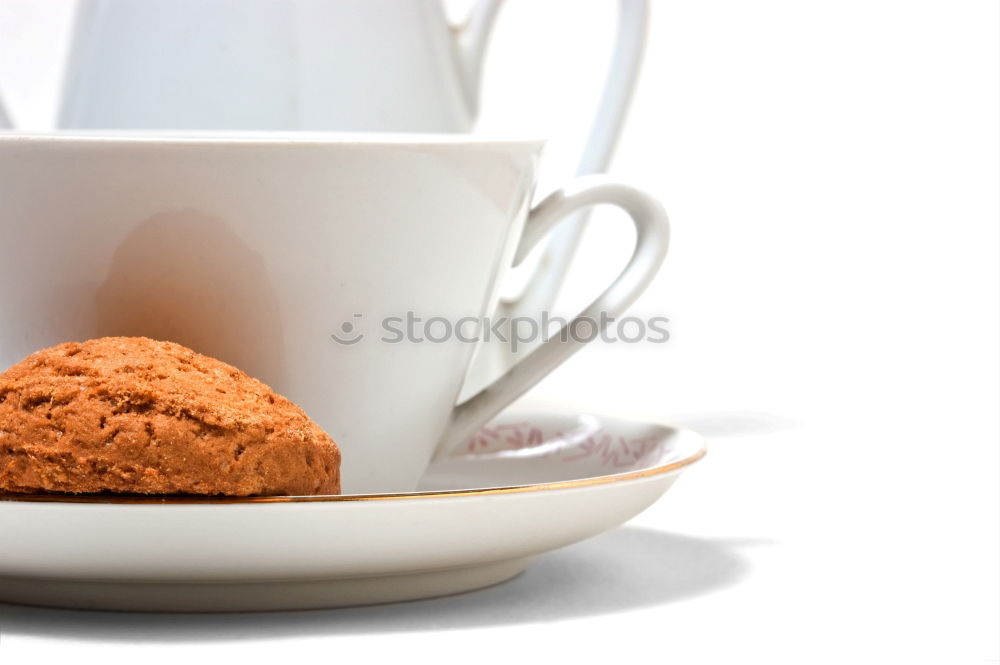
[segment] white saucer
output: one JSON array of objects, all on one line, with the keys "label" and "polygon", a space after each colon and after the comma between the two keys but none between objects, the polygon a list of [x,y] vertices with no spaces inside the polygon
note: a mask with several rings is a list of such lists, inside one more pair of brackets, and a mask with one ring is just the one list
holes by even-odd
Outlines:
[{"label": "white saucer", "polygon": [[402,494],[232,499],[68,497],[0,498],[0,601],[85,608],[161,611],[229,611],[320,608],[401,601],[468,591],[501,582],[523,572],[534,556],[598,534],[626,521],[660,498],[684,468],[704,456],[705,446],[698,435],[664,426],[583,415],[549,415],[502,416],[468,443],[468,450],[432,465],[418,492]]}]

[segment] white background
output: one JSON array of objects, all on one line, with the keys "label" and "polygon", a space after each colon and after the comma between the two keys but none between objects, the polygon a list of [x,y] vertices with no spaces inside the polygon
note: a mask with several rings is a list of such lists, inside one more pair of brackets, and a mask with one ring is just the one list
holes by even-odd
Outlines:
[{"label": "white background", "polygon": [[[998,660],[998,402],[1000,162],[1000,6],[994,0],[787,0],[655,0],[646,67],[613,172],[660,195],[671,214],[675,237],[667,267],[635,312],[670,316],[672,341],[664,346],[606,346],[585,350],[525,399],[533,408],[576,408],[686,424],[710,438],[711,454],[653,508],[615,532],[548,556],[516,581],[481,593],[412,604],[342,611],[214,617],[100,614],[0,607],[0,662],[173,662],[187,658],[248,662],[414,660],[489,662],[653,658],[660,662],[769,662],[984,663]],[[615,25],[611,0],[508,0],[488,66],[483,128],[553,135],[544,187],[563,181],[601,83]],[[0,0],[0,84],[17,122],[42,129],[51,123],[72,4],[63,0]],[[580,305],[616,270],[629,246],[616,215],[597,216],[564,307]]]}]

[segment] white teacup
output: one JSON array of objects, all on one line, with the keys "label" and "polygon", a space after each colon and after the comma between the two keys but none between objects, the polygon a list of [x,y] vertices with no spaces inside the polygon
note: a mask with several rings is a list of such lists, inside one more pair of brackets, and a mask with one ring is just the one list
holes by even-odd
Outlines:
[{"label": "white teacup", "polygon": [[454,337],[441,343],[393,342],[381,322],[408,314],[450,322],[485,317],[495,303],[502,275],[568,215],[596,204],[613,204],[627,211],[639,233],[634,256],[615,282],[583,314],[590,322],[617,316],[646,288],[667,253],[667,219],[658,203],[639,191],[600,179],[576,181],[529,211],[541,143],[448,137],[281,137],[21,136],[0,134],[0,364],[4,368],[43,346],[106,335],[140,335],[175,341],[243,368],[302,406],[342,446],[344,490],[353,493],[412,490],[434,453],[449,450],[586,343],[573,336],[552,339],[484,391],[455,406],[475,344]]}]

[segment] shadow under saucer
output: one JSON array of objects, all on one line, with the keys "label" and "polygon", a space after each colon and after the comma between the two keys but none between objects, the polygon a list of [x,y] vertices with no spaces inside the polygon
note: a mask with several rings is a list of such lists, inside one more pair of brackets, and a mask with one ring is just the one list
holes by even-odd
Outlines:
[{"label": "shadow under saucer", "polygon": [[149,614],[51,609],[0,604],[0,626],[3,634],[126,642],[227,641],[255,638],[381,633],[517,624],[592,616],[676,602],[733,586],[749,575],[749,563],[738,549],[762,542],[704,539],[635,527],[625,527],[542,557],[522,575],[508,582],[485,590],[448,597],[388,605],[328,610],[215,614]]}]

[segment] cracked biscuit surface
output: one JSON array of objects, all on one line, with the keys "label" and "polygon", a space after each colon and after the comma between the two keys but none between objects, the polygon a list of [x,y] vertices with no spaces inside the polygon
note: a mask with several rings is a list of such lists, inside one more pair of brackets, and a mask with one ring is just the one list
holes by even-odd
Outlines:
[{"label": "cracked biscuit surface", "polygon": [[236,368],[173,343],[140,338],[113,337],[61,345],[35,353],[0,375],[0,491],[23,493],[101,493],[225,495],[229,496],[335,494],[340,492],[340,453],[334,442],[294,404]]}]

